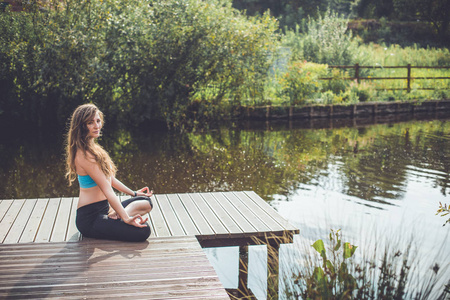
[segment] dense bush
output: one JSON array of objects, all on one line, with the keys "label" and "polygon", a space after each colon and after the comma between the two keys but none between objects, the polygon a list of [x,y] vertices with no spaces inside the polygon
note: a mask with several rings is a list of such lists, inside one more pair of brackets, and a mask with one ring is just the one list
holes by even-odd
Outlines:
[{"label": "dense bush", "polygon": [[316,19],[309,19],[305,29],[300,30],[299,26],[294,30],[287,32],[283,41],[285,45],[293,48],[293,59],[305,59],[317,63],[333,65],[344,65],[353,64],[357,62],[361,63],[364,58],[359,55],[359,43],[357,39],[353,38],[352,33],[347,28],[348,20],[329,10],[322,16],[320,16]]},{"label": "dense bush", "polygon": [[304,104],[307,99],[311,99],[320,89],[319,80],[320,76],[325,74],[327,66],[325,65],[299,61],[293,61],[289,66],[288,70],[281,79],[282,94],[288,98],[291,105],[300,104]]},{"label": "dense bush", "polygon": [[49,120],[59,119],[60,125],[78,104],[88,101],[96,102],[111,118],[117,117],[119,121],[130,120],[138,124],[146,119],[159,120],[178,126],[187,120],[190,95],[209,85],[219,86],[212,100],[219,101],[225,93],[232,91],[237,98],[256,83],[263,85],[262,74],[266,74],[268,65],[267,58],[274,45],[276,21],[268,16],[248,18],[232,7],[230,1],[223,0],[149,1],[101,0],[81,1],[67,0],[62,6],[58,0],[45,7],[32,5],[23,13],[0,13],[0,27],[4,29],[0,33],[0,78],[3,95],[7,95],[0,108],[0,113],[6,114],[12,112],[35,124],[42,124]]}]

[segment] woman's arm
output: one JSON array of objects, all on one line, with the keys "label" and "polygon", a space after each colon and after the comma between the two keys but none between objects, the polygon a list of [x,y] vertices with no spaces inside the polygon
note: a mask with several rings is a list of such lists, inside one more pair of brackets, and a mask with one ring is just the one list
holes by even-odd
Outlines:
[{"label": "woman's arm", "polygon": [[122,192],[131,196],[146,196],[151,197],[153,193],[153,191],[150,191],[148,187],[141,188],[141,189],[137,191],[133,191],[120,181],[117,178],[113,177],[112,180],[111,184],[113,188],[117,189],[117,190]]},{"label": "woman's arm", "polygon": [[89,157],[89,153],[84,157],[80,158],[77,162],[84,170],[97,184],[103,193],[106,197],[109,203],[114,210],[117,214],[125,223],[133,225],[139,227],[145,227],[145,222],[141,216],[139,215],[132,216],[130,217],[122,205],[120,200],[114,192],[112,187],[112,183],[101,170],[97,163],[95,161],[93,157]]},{"label": "woman's arm", "polygon": [[126,194],[131,196],[135,196],[135,191],[134,191],[129,188],[116,178],[114,177],[112,177],[111,183],[112,187],[119,191],[120,191]]}]

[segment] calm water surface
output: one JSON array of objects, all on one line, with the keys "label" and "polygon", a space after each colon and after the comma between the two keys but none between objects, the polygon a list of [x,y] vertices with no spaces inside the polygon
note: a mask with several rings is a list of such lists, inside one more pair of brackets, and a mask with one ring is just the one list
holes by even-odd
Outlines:
[{"label": "calm water surface", "polygon": [[[150,130],[109,132],[107,128],[100,142],[111,154],[119,169],[118,178],[131,187],[138,188],[147,185],[157,193],[253,190],[266,200],[286,218],[300,229],[301,235],[294,237],[296,245],[309,244],[320,238],[326,239],[330,229],[341,229],[345,239],[360,247],[360,252],[377,242],[405,248],[408,243],[414,243],[424,271],[438,263],[445,277],[450,279],[447,265],[450,261],[449,225],[442,226],[446,219],[435,215],[440,202],[450,204],[450,120],[433,120],[348,127],[307,129],[291,124],[264,124],[245,129],[223,129],[198,133],[157,132]],[[61,138],[50,135],[20,136],[0,142],[0,199],[75,196],[79,185],[68,187],[64,177],[63,144]],[[206,249],[225,287],[237,287],[238,259],[237,248]],[[259,298],[265,298],[265,247],[250,247],[250,286]],[[290,251],[295,251],[294,244],[282,248],[282,274],[289,274],[292,264]]]}]

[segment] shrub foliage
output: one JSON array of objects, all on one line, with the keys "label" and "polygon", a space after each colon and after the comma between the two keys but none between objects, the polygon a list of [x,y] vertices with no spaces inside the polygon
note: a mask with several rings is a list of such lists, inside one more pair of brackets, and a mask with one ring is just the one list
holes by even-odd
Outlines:
[{"label": "shrub foliage", "polygon": [[122,0],[68,0],[42,3],[34,2],[23,13],[5,12],[0,14],[0,61],[2,94],[7,95],[0,108],[0,112],[13,112],[36,124],[44,124],[48,120],[59,119],[62,123],[77,105],[89,101],[97,103],[106,113],[120,121],[131,120],[138,123],[147,119],[164,121],[172,125],[179,125],[188,119],[189,96],[209,85],[219,86],[211,101],[218,101],[230,90],[237,96],[246,93],[253,80],[266,73],[268,65],[267,53],[272,51],[276,21],[267,15],[250,18],[231,7],[231,2],[224,0],[149,1],[141,0],[128,1]]}]

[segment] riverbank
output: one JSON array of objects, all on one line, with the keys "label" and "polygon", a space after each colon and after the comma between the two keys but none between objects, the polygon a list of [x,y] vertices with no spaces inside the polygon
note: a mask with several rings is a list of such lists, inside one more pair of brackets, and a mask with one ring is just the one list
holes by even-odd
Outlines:
[{"label": "riverbank", "polygon": [[322,118],[355,118],[404,114],[412,115],[425,113],[426,114],[438,112],[450,112],[450,99],[444,100],[433,100],[425,101],[403,102],[399,101],[393,102],[367,102],[348,105],[320,105],[298,106],[273,106],[269,105],[263,106],[241,106],[240,118],[251,120],[296,120]]}]

